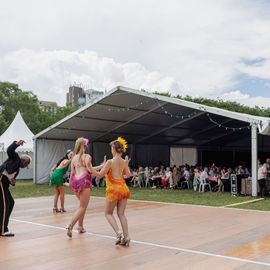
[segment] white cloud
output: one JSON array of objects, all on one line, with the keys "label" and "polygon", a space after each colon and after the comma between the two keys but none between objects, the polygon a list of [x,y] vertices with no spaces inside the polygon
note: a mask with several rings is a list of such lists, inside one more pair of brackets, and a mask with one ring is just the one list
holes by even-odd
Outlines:
[{"label": "white cloud", "polygon": [[233,91],[222,94],[220,97],[223,100],[235,101],[242,104],[252,107],[258,106],[261,107],[268,108],[270,104],[270,98],[265,97],[261,96],[251,97],[250,95],[242,93],[241,91],[237,90],[235,91]]},{"label": "white cloud", "polygon": [[18,83],[22,89],[32,91],[37,94],[40,99],[53,100],[61,104],[65,103],[65,94],[68,90],[68,86],[74,82],[81,83],[87,87],[102,90],[109,90],[118,85],[123,85],[139,89],[156,90],[161,91],[168,90],[175,93],[181,91],[180,83],[171,77],[162,76],[159,72],[151,72],[138,63],[116,63],[112,58],[100,57],[96,52],[86,51],[82,53],[60,50],[62,51],[35,51],[27,49],[23,49],[7,54],[0,59],[0,73],[7,80]]},{"label": "white cloud", "polygon": [[[91,0],[57,0],[38,1],[32,0],[13,0],[2,3],[0,14],[0,80],[13,80],[20,83],[22,87],[32,90],[42,98],[63,100],[68,86],[75,81],[100,89],[109,89],[120,83],[135,88],[142,88],[163,91],[171,91],[175,94],[216,97],[236,89],[242,74],[269,80],[270,68],[270,5],[265,1],[243,0],[203,0],[173,0],[165,1],[147,0],[114,1],[104,0],[97,1]],[[249,65],[242,60],[259,59],[266,59],[260,66]]]}]

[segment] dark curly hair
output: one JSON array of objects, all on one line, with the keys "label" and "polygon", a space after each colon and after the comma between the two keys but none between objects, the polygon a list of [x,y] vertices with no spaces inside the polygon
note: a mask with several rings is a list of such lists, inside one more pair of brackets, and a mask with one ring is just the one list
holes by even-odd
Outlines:
[{"label": "dark curly hair", "polygon": [[124,152],[123,146],[120,142],[115,140],[116,141],[112,141],[110,144],[110,146],[114,147],[115,151],[120,154],[123,154]]}]

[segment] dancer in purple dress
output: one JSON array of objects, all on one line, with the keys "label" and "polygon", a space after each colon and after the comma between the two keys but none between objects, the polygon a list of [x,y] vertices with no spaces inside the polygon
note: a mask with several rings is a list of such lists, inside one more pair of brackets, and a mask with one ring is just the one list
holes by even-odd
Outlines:
[{"label": "dancer in purple dress", "polygon": [[[90,172],[92,167],[91,158],[90,154],[85,154],[85,150],[86,150],[89,144],[88,139],[84,138],[78,138],[75,144],[75,148],[73,152],[73,157],[71,163],[70,188],[71,191],[75,193],[80,202],[80,206],[79,207],[74,214],[71,221],[67,227],[67,234],[71,239],[72,235],[72,231],[74,226],[78,221],[78,229],[77,227],[79,233],[84,233],[85,231],[83,224],[84,218],[88,205],[90,199],[90,195],[92,188],[92,178]],[[98,170],[102,168],[104,164],[100,164],[102,165],[93,168]]]}]

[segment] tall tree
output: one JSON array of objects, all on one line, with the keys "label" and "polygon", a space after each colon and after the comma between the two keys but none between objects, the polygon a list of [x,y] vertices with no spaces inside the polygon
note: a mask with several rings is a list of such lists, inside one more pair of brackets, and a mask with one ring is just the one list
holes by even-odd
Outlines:
[{"label": "tall tree", "polygon": [[40,108],[38,99],[32,92],[28,91],[22,91],[17,84],[9,82],[0,82],[0,108],[1,112],[0,117],[0,134],[2,134],[13,120],[18,110],[20,111],[26,123],[32,132],[36,134],[51,125],[63,118],[77,109],[78,108],[74,106],[70,106],[59,108],[56,113],[42,111]]}]

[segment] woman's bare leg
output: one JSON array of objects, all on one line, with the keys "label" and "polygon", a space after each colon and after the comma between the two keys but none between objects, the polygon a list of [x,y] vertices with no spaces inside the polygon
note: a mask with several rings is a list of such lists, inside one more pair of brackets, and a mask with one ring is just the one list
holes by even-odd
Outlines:
[{"label": "woman's bare leg", "polygon": [[87,209],[88,203],[89,205],[90,197],[90,193],[89,195],[89,199],[86,207],[85,208],[84,212],[83,212],[79,218],[78,222],[78,226],[82,228],[83,228],[83,223],[84,219]]},{"label": "woman's bare leg", "polygon": [[54,189],[55,193],[54,191],[54,207],[52,208],[57,209],[58,200],[60,192],[59,193],[58,186],[55,186]]},{"label": "woman's bare leg", "polygon": [[119,228],[117,224],[116,220],[113,214],[115,208],[117,204],[117,201],[111,201],[113,202],[107,201],[106,200],[105,216],[107,220],[117,235],[119,232]]},{"label": "woman's bare leg", "polygon": [[80,218],[81,217],[82,217],[82,221],[83,223],[83,218],[89,202],[90,198],[90,192],[91,192],[90,188],[86,188],[81,191],[79,196],[80,204],[79,208],[78,208],[74,214],[70,223],[71,226],[73,227]]},{"label": "woman's bare leg", "polygon": [[64,209],[64,186],[59,186],[59,188],[58,188],[60,193],[60,197],[61,209]]},{"label": "woman's bare leg", "polygon": [[129,235],[128,230],[128,225],[127,220],[125,215],[125,211],[127,203],[127,199],[123,199],[119,201],[118,200],[117,209],[117,214],[119,218],[123,232],[124,238],[128,238]]}]

